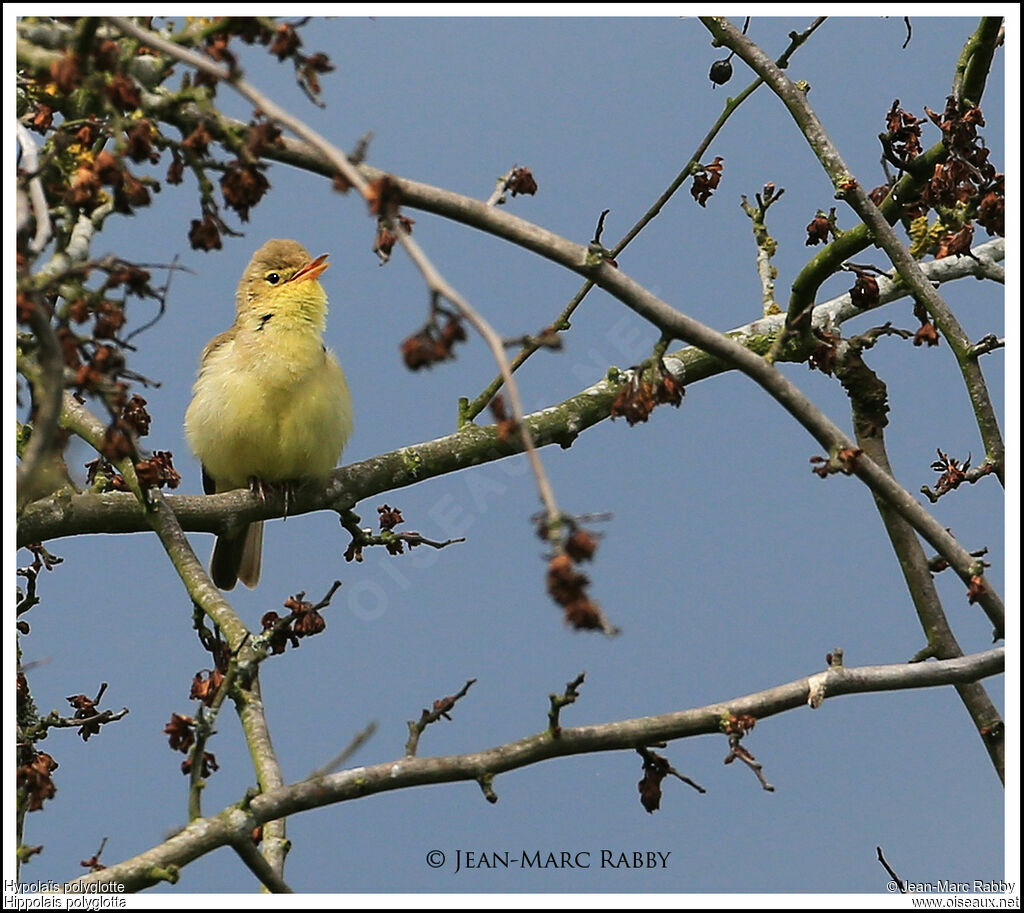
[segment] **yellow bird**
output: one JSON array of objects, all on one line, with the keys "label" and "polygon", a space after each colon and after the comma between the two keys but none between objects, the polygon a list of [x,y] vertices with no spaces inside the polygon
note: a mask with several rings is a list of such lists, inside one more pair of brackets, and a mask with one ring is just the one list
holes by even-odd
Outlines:
[{"label": "yellow bird", "polygon": [[[323,344],[328,298],[318,278],[327,267],[327,254],[313,259],[303,245],[291,240],[270,240],[257,250],[245,270],[237,289],[235,322],[230,329],[212,339],[202,351],[199,372],[185,419],[185,432],[191,448],[202,464],[203,486],[206,494],[244,487],[325,478],[336,465],[352,428],[352,403],[340,362]],[[218,535],[211,561],[211,578],[220,589],[231,590],[238,579],[254,588],[260,578],[263,522],[258,520]]]}]

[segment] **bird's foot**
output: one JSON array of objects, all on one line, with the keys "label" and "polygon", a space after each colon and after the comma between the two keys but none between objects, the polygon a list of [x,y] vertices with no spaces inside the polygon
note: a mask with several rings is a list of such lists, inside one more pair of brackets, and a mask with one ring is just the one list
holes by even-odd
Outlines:
[{"label": "bird's foot", "polygon": [[266,483],[260,478],[254,476],[249,478],[249,488],[252,494],[262,502],[266,502],[266,494],[268,483]]},{"label": "bird's foot", "polygon": [[287,518],[290,512],[294,491],[299,482],[295,480],[287,480],[279,482],[268,482],[256,477],[251,477],[249,481],[250,491],[262,502],[266,502],[267,492],[280,491],[284,505],[283,517]]}]

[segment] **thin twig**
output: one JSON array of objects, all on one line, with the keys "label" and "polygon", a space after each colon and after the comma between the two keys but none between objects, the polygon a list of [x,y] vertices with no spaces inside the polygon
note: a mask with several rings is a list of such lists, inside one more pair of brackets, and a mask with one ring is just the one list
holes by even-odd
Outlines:
[{"label": "thin twig", "polygon": [[994,334],[988,334],[966,352],[967,357],[976,359],[982,355],[1005,347],[1005,338],[998,337]]},{"label": "thin twig", "polygon": [[495,188],[485,202],[485,205],[491,206],[498,205],[504,202],[504,195],[510,179],[514,173],[515,166],[497,179]]},{"label": "thin twig", "polygon": [[431,710],[423,709],[419,721],[407,721],[410,734],[406,744],[405,752],[407,757],[413,757],[416,753],[420,737],[427,726],[443,718],[450,720],[449,712],[460,699],[465,696],[471,686],[475,683],[477,679],[470,679],[457,693],[435,701]]},{"label": "thin twig", "polygon": [[[962,656],[963,651],[948,620],[925,552],[915,531],[883,498],[875,497],[875,503],[896,556],[927,644],[914,658],[918,661],[928,658],[946,659]],[[884,471],[892,475],[885,442],[887,391],[885,385],[863,361],[855,336],[840,351],[835,372],[850,398],[854,432],[857,445]],[[1001,717],[983,685],[976,682],[959,684],[956,689],[973,722],[975,730],[980,733]],[[1005,778],[1005,745],[1002,739],[988,739],[982,736],[982,742],[1000,779]],[[970,557],[981,558],[975,551]]]},{"label": "thin twig", "polygon": [[730,753],[724,761],[727,765],[737,758],[749,767],[756,775],[764,791],[775,792],[775,787],[769,783],[763,773],[763,767],[756,759],[741,743],[742,735],[735,734],[729,736]]},{"label": "thin twig", "polygon": [[190,766],[189,772],[190,776],[188,808],[190,821],[201,817],[201,796],[203,785],[202,770],[206,746],[210,737],[215,733],[214,727],[217,717],[225,699],[230,692],[237,678],[239,667],[237,657],[233,657],[226,673],[211,703],[205,708],[201,703],[196,717],[195,740],[189,754]]},{"label": "thin twig", "polygon": [[775,282],[777,271],[771,262],[777,248],[777,244],[768,231],[765,219],[768,209],[785,193],[784,189],[776,189],[774,185],[769,183],[764,186],[763,190],[755,195],[757,206],[751,205],[745,195],[741,195],[741,207],[751,220],[757,249],[757,269],[762,289],[762,309],[764,316],[770,316],[781,312],[775,298]]},{"label": "thin twig", "polygon": [[88,717],[81,718],[71,717],[61,717],[55,711],[47,716],[39,719],[37,723],[26,731],[26,740],[35,742],[44,731],[51,728],[74,728],[79,729],[86,726],[101,725],[122,719],[130,712],[128,707],[124,707],[119,711],[106,710]]},{"label": "thin twig", "polygon": [[549,480],[540,458],[529,427],[524,421],[525,415],[518,386],[513,377],[501,338],[493,329],[458,292],[447,283],[403,225],[396,221],[393,228],[400,241],[423,276],[429,289],[452,303],[485,340],[504,380],[507,388],[514,418],[518,426],[525,451],[535,478],[539,495],[550,520],[553,526],[561,515]]},{"label": "thin twig", "polygon": [[565,690],[559,695],[553,693],[549,695],[550,708],[548,714],[548,732],[555,738],[559,737],[561,730],[559,718],[562,708],[575,702],[579,696],[579,689],[585,678],[585,672],[581,672],[576,678],[566,684]]},{"label": "thin twig", "polygon": [[681,773],[664,758],[651,751],[651,747],[666,748],[666,743],[661,742],[657,744],[638,748],[637,751],[647,764],[661,766],[665,774],[673,776],[688,785],[700,794],[707,794],[707,790],[691,778]]},{"label": "thin twig", "polygon": [[907,888],[905,883],[896,873],[886,860],[883,854],[881,846],[877,846],[876,851],[878,860],[898,887],[900,893],[907,893]]},{"label": "thin twig", "polygon": [[369,723],[364,729],[357,733],[345,747],[332,759],[309,775],[309,779],[325,776],[334,772],[342,767],[377,731],[378,725],[375,721]]}]

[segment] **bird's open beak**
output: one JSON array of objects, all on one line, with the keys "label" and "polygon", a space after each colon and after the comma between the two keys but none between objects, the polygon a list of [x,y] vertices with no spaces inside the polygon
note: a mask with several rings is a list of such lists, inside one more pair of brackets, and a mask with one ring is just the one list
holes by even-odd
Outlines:
[{"label": "bird's open beak", "polygon": [[303,266],[291,277],[290,281],[294,283],[318,278],[326,269],[329,265],[327,261],[329,256],[325,254],[314,259]]}]

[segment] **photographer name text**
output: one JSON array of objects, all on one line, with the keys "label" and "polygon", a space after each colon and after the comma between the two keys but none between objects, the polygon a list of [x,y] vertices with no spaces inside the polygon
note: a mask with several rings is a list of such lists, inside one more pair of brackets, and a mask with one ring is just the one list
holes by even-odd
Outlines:
[{"label": "photographer name text", "polygon": [[[588,869],[592,868],[634,870],[667,869],[671,851],[624,851],[605,849],[594,851],[543,851],[539,850],[495,851],[455,849],[454,872],[476,869],[560,869]],[[445,858],[439,852],[431,867],[440,867],[437,862]]]}]

